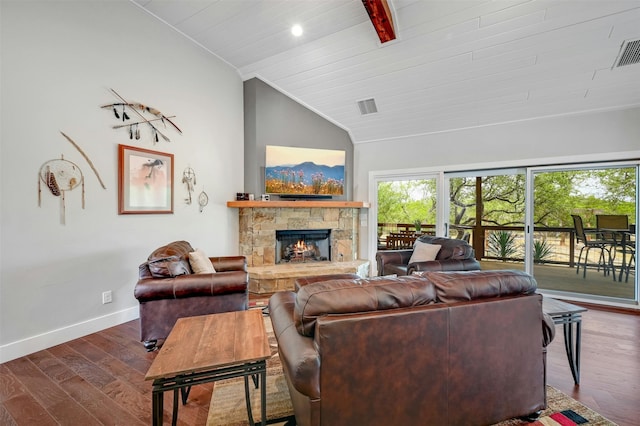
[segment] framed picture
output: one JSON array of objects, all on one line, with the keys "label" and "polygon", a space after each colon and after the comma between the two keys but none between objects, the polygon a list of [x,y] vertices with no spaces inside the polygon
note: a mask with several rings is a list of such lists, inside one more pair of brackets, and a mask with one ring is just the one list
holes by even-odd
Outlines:
[{"label": "framed picture", "polygon": [[173,154],[169,154],[125,145],[119,145],[119,159],[118,163],[119,173],[118,177],[119,189],[119,214],[168,214],[173,213]]}]

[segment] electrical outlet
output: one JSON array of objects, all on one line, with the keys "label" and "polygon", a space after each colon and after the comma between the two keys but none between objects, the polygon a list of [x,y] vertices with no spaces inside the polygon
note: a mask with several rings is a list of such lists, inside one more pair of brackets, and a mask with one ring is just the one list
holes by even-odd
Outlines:
[{"label": "electrical outlet", "polygon": [[110,290],[102,293],[102,302],[103,304],[107,304],[112,302],[112,293]]}]

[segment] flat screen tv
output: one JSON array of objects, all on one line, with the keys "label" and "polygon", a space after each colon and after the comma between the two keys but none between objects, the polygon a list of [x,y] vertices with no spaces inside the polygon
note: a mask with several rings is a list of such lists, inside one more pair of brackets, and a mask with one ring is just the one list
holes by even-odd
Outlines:
[{"label": "flat screen tv", "polygon": [[344,195],[345,169],[345,162],[346,152],[342,150],[318,149],[267,145],[266,149],[265,166],[265,193],[270,194],[275,194],[283,196],[306,198],[318,197],[323,198]]}]

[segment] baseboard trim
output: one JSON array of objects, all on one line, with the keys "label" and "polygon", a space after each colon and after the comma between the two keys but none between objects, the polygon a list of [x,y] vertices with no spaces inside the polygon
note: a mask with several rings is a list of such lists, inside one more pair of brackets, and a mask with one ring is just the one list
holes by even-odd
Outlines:
[{"label": "baseboard trim", "polygon": [[136,306],[82,322],[17,341],[0,346],[0,363],[4,363],[59,344],[88,335],[138,318],[140,309]]}]

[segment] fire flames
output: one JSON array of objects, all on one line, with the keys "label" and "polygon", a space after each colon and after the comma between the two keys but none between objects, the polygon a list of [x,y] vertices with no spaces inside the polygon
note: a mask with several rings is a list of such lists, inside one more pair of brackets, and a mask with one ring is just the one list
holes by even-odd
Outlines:
[{"label": "fire flames", "polygon": [[297,253],[303,253],[308,250],[307,246],[304,241],[300,240],[295,244],[295,249]]}]

